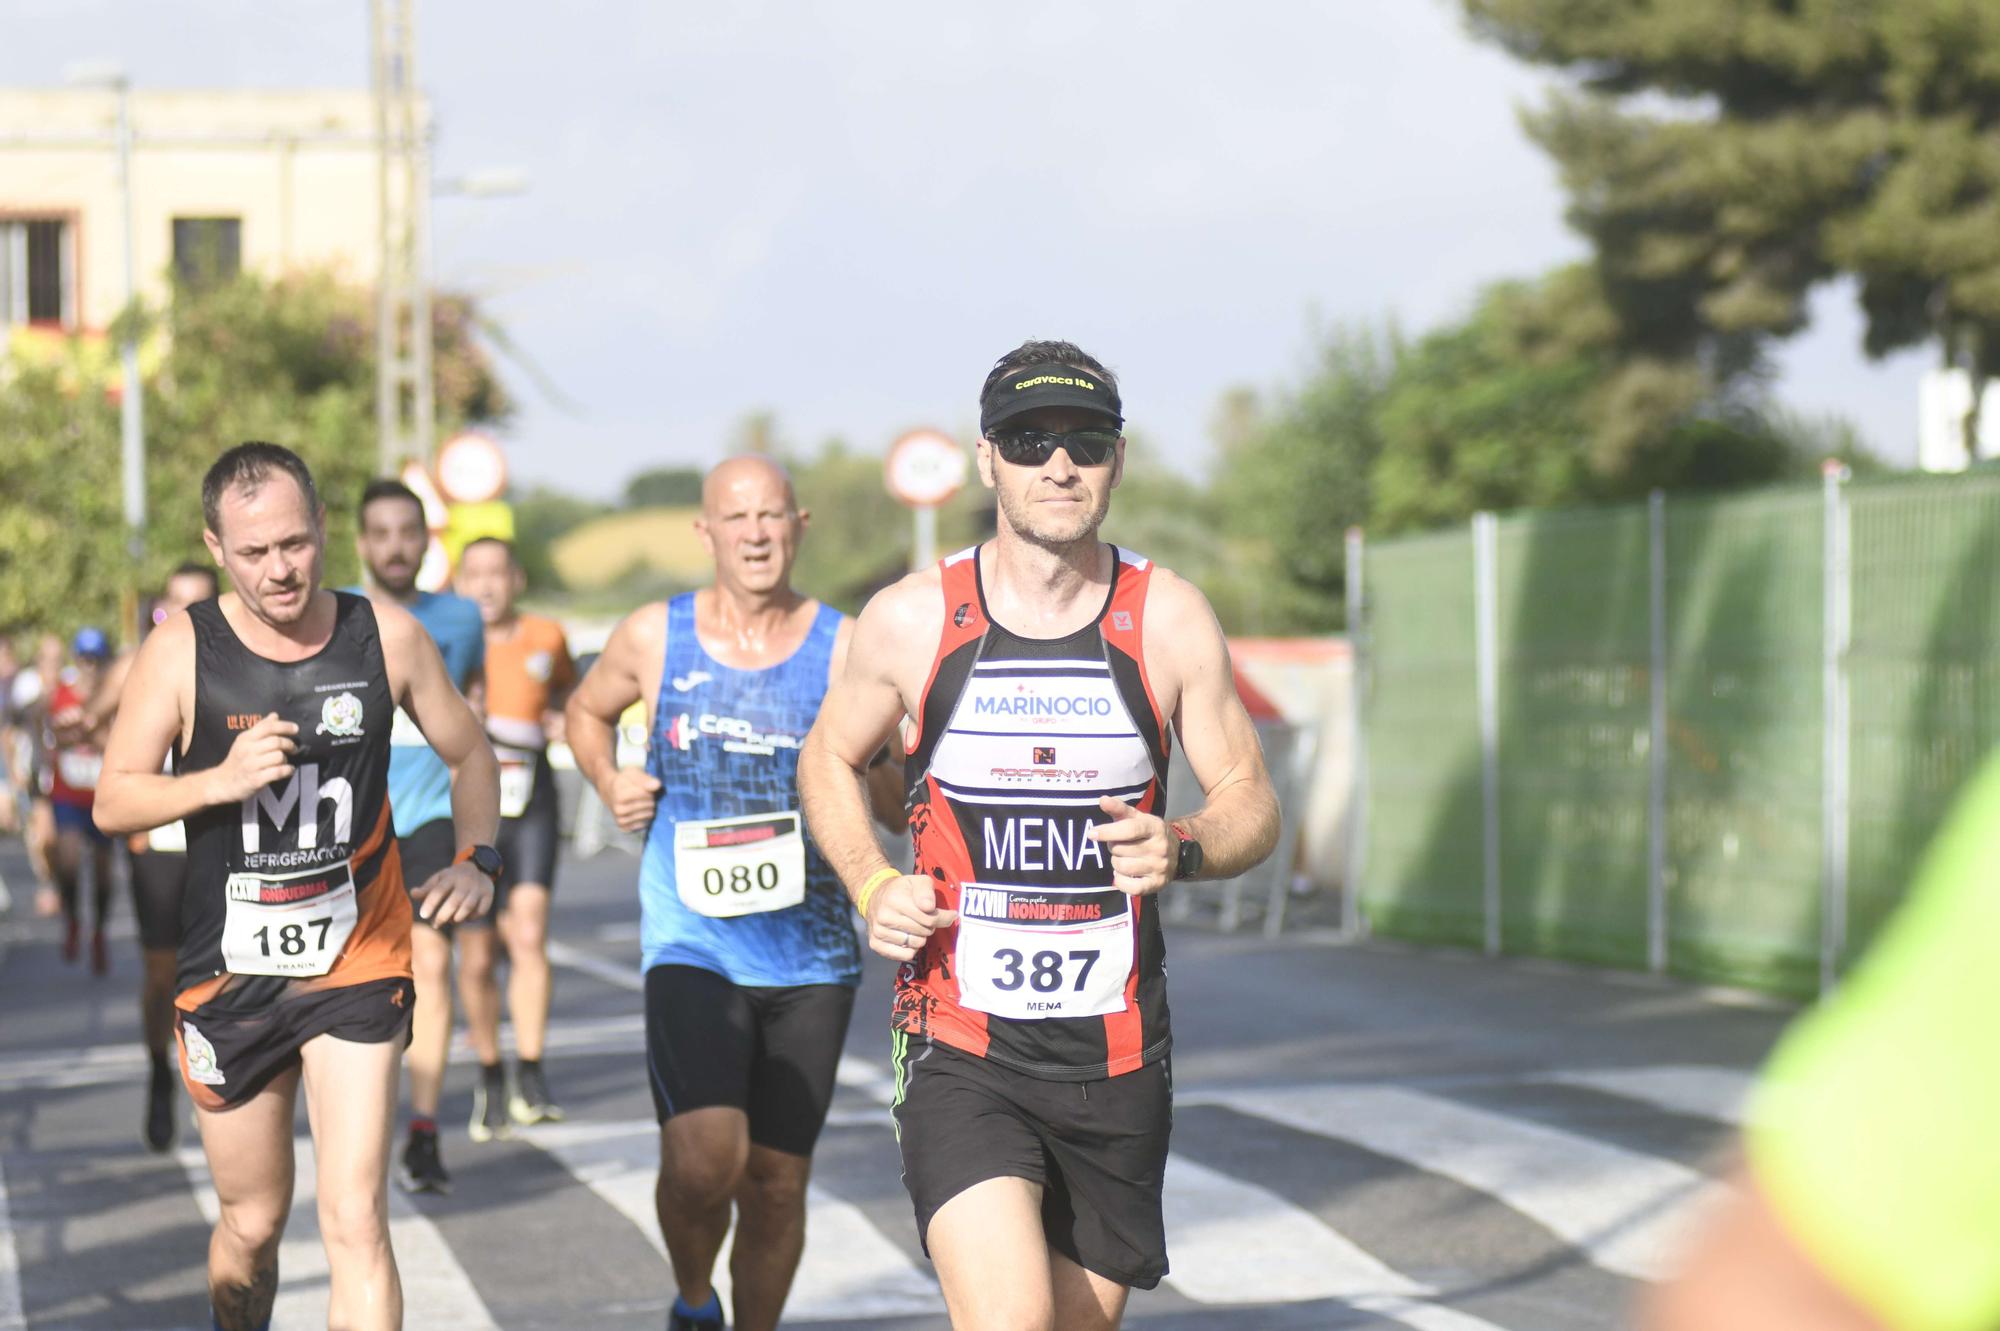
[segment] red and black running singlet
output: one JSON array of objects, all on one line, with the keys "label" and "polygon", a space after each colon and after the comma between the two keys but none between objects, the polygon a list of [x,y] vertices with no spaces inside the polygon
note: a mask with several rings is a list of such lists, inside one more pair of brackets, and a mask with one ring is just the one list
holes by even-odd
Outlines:
[{"label": "red and black running singlet", "polygon": [[909,819],[918,871],[937,880],[942,906],[960,912],[959,923],[940,932],[899,972],[892,1025],[908,1035],[931,1038],[1043,1080],[1084,1081],[1131,1072],[1167,1054],[1170,1040],[1157,895],[1132,898],[1114,887],[1109,850],[1085,834],[1092,824],[1110,821],[1097,802],[1109,794],[1151,814],[1164,808],[1169,735],[1146,677],[1142,641],[1150,561],[1116,548],[1110,591],[1096,621],[1061,639],[1022,638],[991,620],[986,608],[977,547],[942,561],[945,624],[919,710],[920,733],[910,755]]},{"label": "red and black running singlet", "polygon": [[174,756],[180,774],[221,765],[240,732],[272,711],[297,725],[292,774],[240,802],[201,809],[186,819],[189,858],[178,965],[176,1005],[191,1012],[226,990],[230,1006],[253,1010],[292,993],[410,975],[411,911],[391,822],[387,774],[394,705],[373,608],[365,597],[335,591],[337,614],[331,638],[318,653],[297,662],[278,662],[256,654],[238,638],[213,598],[188,607],[197,643],[195,713],[189,749]]}]

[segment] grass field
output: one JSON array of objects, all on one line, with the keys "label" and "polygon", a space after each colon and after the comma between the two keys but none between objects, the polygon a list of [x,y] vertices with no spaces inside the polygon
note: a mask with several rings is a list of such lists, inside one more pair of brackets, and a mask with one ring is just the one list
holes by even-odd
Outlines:
[{"label": "grass field", "polygon": [[584,592],[600,589],[619,581],[636,568],[667,574],[692,582],[704,579],[708,568],[708,558],[692,526],[698,507],[650,508],[611,514],[584,524],[560,538],[551,546],[551,557],[566,586]]}]

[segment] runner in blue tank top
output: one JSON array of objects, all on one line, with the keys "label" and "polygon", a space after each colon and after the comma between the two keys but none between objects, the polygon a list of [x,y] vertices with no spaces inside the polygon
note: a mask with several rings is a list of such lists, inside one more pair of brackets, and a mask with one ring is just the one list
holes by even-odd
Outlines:
[{"label": "runner in blue tank top", "polygon": [[[810,1156],[826,1114],[860,969],[860,950],[844,890],[804,831],[795,782],[797,756],[831,680],[842,668],[852,625],[846,617],[793,591],[788,580],[806,522],[782,467],[748,456],[719,464],[706,480],[698,530],[716,565],[714,586],[640,609],[622,621],[567,705],[567,735],[578,765],[626,831],[648,830],[639,882],[649,1078],[662,1131],[658,1214],[679,1289],[669,1328],[720,1328],[725,1324],[713,1266],[737,1205],[731,1292],[737,1331],[766,1331],[777,1324],[803,1242]],[[627,707],[642,700],[649,706],[646,768],[616,768],[613,729]],[[900,772],[885,761],[868,774],[877,818],[900,818]]]},{"label": "runner in blue tank top", "polygon": [[[476,604],[458,595],[420,591],[415,582],[429,538],[421,499],[399,480],[380,478],[366,485],[359,509],[357,549],[368,575],[370,599],[400,606],[414,616],[437,644],[452,684],[464,695],[480,683],[484,665],[484,625]],[[410,1125],[402,1158],[401,1183],[411,1192],[447,1192],[451,1183],[441,1158],[436,1127],[453,1019],[451,930],[418,920],[411,936],[415,1007],[407,1058],[410,1072]],[[408,715],[399,709],[394,716],[388,782],[393,824],[406,879],[416,884],[452,862],[458,849],[452,830],[450,774]]]}]

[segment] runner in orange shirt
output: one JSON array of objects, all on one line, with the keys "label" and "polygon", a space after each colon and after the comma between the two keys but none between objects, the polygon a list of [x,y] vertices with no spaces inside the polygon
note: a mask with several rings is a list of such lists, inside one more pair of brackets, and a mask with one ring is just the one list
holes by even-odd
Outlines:
[{"label": "runner in orange shirt", "polygon": [[511,1093],[506,1083],[499,1046],[500,998],[494,928],[461,929],[459,986],[473,1048],[482,1065],[468,1133],[476,1143],[510,1134],[511,1125],[560,1120],[564,1113],[549,1093],[541,1064],[552,988],[546,949],[550,900],[559,834],[557,794],[546,746],[562,737],[562,709],[577,676],[562,627],[553,620],[519,612],[516,601],[525,590],[525,576],[509,542],[488,536],[469,543],[459,556],[458,591],[478,605],[485,627],[484,709],[487,732],[501,764],[501,824],[497,844],[505,863],[492,916],[508,960],[507,1006],[513,1023],[517,1060]]}]

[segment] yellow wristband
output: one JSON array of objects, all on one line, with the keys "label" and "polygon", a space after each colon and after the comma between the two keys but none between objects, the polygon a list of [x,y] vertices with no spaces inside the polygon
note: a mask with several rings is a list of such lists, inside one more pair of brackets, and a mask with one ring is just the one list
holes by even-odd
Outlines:
[{"label": "yellow wristband", "polygon": [[893,867],[885,866],[874,873],[865,881],[856,898],[856,910],[866,919],[869,904],[875,892],[885,883],[901,875],[900,871]]}]

